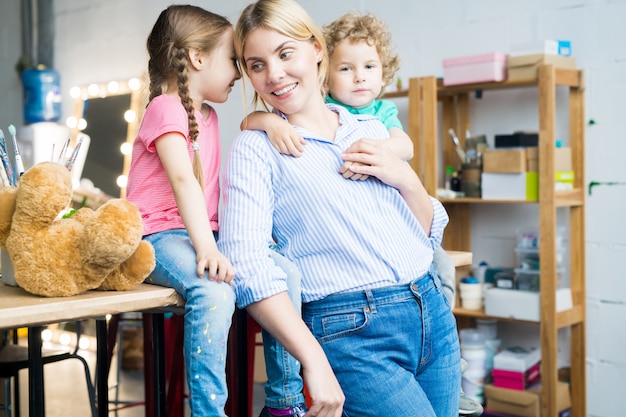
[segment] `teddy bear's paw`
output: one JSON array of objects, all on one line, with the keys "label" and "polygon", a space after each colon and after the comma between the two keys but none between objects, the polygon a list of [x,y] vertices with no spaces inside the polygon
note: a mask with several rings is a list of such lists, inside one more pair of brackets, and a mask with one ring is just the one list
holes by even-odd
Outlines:
[{"label": "teddy bear's paw", "polygon": [[28,275],[26,276],[16,275],[15,280],[20,287],[29,293],[46,297],[65,297],[83,293],[88,290],[77,283],[55,274]]},{"label": "teddy bear's paw", "polygon": [[6,187],[1,189],[0,190],[0,247],[5,247],[7,238],[10,232],[13,215],[15,211],[16,193],[16,187]]},{"label": "teddy bear's paw", "polygon": [[130,257],[136,250],[141,240],[143,225],[140,213],[135,205],[127,201],[119,199],[113,199],[101,206],[88,221],[83,219],[84,233],[81,238],[83,242],[81,246],[85,251],[90,263],[104,267],[114,267]]},{"label": "teddy bear's paw", "polygon": [[155,265],[155,256],[153,246],[148,242],[142,240],[137,249],[130,257],[111,273],[109,274],[99,288],[101,290],[126,290],[131,289],[144,281],[154,269]]}]

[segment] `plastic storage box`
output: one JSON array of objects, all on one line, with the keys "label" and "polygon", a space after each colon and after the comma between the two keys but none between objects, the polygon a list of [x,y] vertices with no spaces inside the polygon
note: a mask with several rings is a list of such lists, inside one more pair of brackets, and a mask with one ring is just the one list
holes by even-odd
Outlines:
[{"label": "plastic storage box", "polygon": [[516,290],[538,292],[540,289],[540,283],[539,278],[540,274],[538,270],[529,270],[515,269],[516,277]]},{"label": "plastic storage box", "polygon": [[453,85],[486,82],[502,81],[506,79],[507,69],[507,54],[495,52],[484,54],[443,59],[444,74],[443,81],[444,85]]},{"label": "plastic storage box", "polygon": [[[517,229],[517,249],[534,249],[538,250],[540,246],[540,240],[539,231],[536,229]],[[566,237],[566,229],[563,227],[557,227],[556,232],[555,241],[557,249],[563,248],[563,244]]]},{"label": "plastic storage box", "polygon": [[[524,270],[540,270],[540,254],[539,249],[527,249],[518,247],[515,250],[517,261],[517,268]],[[555,257],[557,268],[563,268],[564,255],[564,251],[563,247],[557,246],[555,253]]]}]

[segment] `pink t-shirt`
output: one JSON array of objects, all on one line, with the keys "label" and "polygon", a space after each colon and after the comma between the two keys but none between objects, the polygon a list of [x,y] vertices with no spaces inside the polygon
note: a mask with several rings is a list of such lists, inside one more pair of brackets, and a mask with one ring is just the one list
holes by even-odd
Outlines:
[{"label": "pink t-shirt", "polygon": [[[145,235],[157,232],[185,227],[181,218],[172,189],[163,166],[156,151],[155,140],[166,133],[179,132],[187,138],[187,145],[190,161],[193,161],[193,151],[188,134],[188,119],[186,111],[178,98],[165,94],[154,98],[149,104],[143,117],[138,134],[134,142],[127,189],[127,199],[137,205],[142,215]],[[199,129],[198,142],[200,146],[199,154],[205,174],[204,179],[205,188],[204,192],[207,211],[213,231],[218,231],[218,209],[220,190],[219,186],[220,152],[220,141],[217,114],[212,108],[209,117],[204,121],[200,112],[195,113]]]}]

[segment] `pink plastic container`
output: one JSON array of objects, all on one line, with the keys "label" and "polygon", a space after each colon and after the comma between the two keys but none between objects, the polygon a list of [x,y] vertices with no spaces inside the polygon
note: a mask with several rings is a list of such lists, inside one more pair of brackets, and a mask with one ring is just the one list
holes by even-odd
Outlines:
[{"label": "pink plastic container", "polygon": [[443,61],[444,73],[443,82],[446,86],[450,85],[467,84],[485,82],[494,82],[506,80],[507,68],[507,54],[495,52],[484,54],[444,59]]},{"label": "pink plastic container", "polygon": [[540,363],[537,363],[524,372],[519,372],[506,370],[494,369],[492,371],[493,381],[493,385],[497,387],[518,390],[525,390],[540,380]]}]

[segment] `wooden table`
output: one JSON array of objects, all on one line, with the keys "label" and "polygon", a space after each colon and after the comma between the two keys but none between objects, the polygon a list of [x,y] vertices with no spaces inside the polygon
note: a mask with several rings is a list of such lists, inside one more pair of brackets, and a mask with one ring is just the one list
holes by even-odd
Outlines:
[{"label": "wooden table", "polygon": [[[21,288],[8,286],[0,282],[0,329],[8,329],[28,327],[29,371],[29,417],[45,417],[43,375],[41,330],[43,325],[83,319],[96,318],[97,346],[97,405],[99,417],[108,417],[108,384],[107,325],[103,316],[131,312],[149,312],[152,323],[153,373],[153,392],[146,392],[146,397],[154,400],[154,417],[166,417],[165,402],[165,388],[163,324],[163,308],[184,306],[184,300],[172,289],[143,283],[130,291],[91,291],[77,296],[48,298],[38,296],[28,293]],[[233,326],[229,340],[229,347],[234,355],[227,371],[233,376],[231,385],[239,395],[235,404],[231,404],[230,415],[246,416],[248,407],[247,354],[247,320],[244,312],[238,310],[233,319]],[[472,261],[471,253],[448,251],[452,258],[457,269],[470,266]]]},{"label": "wooden table", "polygon": [[[98,416],[103,417],[108,416],[108,386],[107,329],[104,317],[108,314],[116,314],[128,312],[146,311],[185,304],[173,289],[143,283],[130,291],[91,291],[77,296],[48,298],[30,294],[20,288],[8,286],[0,282],[0,329],[9,329],[23,327],[28,327],[29,371],[29,416],[34,417],[45,417],[44,397],[41,330],[43,325],[68,321],[96,318],[97,344],[97,376]],[[160,360],[163,347],[163,314],[157,311],[154,315],[153,338],[155,355],[154,382],[155,396],[155,416],[165,417],[164,393],[165,389],[163,366]]]}]

